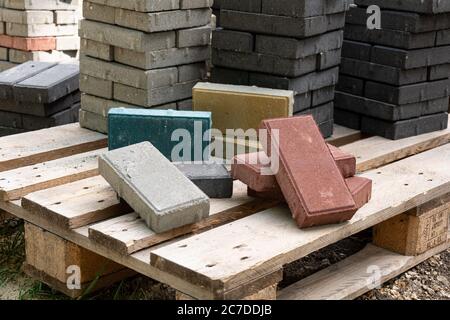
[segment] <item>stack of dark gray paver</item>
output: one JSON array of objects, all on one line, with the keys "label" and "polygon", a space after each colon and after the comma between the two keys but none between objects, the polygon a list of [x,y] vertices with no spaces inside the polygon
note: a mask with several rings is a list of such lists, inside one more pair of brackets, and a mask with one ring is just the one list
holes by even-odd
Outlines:
[{"label": "stack of dark gray paver", "polygon": [[213,12],[213,13],[216,17],[216,26],[220,26],[220,14],[221,4],[223,0],[214,0],[214,2],[212,6]]},{"label": "stack of dark gray paver", "polygon": [[193,1],[189,0],[160,1],[152,0],[109,1],[98,0],[90,0],[83,3],[83,19],[80,24],[81,50],[80,62],[81,70],[81,79],[80,88],[83,93],[81,102],[80,123],[83,127],[107,133],[107,118],[108,110],[114,107],[133,107],[187,110],[192,109],[192,89],[197,82],[206,78],[207,70],[206,62],[210,59],[211,23],[211,10],[212,0]]},{"label": "stack of dark gray paver", "polygon": [[55,62],[71,60],[78,57],[79,44],[78,29],[78,22],[81,15],[82,0],[0,0],[0,70],[3,71],[25,62],[30,61]]},{"label": "stack of dark gray paver", "polygon": [[343,0],[221,0],[220,28],[213,32],[212,48],[212,62],[214,66],[211,75],[211,82],[232,84],[249,85],[279,89],[286,89],[295,91],[294,115],[312,114],[326,138],[333,133],[333,111],[334,87],[338,80],[345,15],[352,1]]},{"label": "stack of dark gray paver", "polygon": [[[440,130],[447,128],[450,85],[450,1],[430,0],[400,0],[396,1],[376,0],[355,0],[356,5],[348,12],[339,82],[335,100],[335,122],[371,134],[382,136],[394,140]],[[381,29],[370,30],[367,26],[367,8],[371,5],[378,5],[381,9]]]},{"label": "stack of dark gray paver", "polygon": [[28,62],[0,73],[0,136],[13,134],[77,122],[80,107],[79,76],[79,67],[77,63],[66,63]]}]

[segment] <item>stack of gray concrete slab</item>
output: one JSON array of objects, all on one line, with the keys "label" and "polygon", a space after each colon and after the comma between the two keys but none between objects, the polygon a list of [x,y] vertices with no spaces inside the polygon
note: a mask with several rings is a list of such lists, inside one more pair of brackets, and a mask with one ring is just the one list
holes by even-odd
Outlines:
[{"label": "stack of gray concrete slab", "polygon": [[[448,111],[450,88],[450,1],[400,0],[396,1],[374,0],[355,0],[357,5],[348,12],[339,82],[335,100],[335,122],[371,134],[379,135],[391,139],[399,139],[439,130],[446,129],[448,122]],[[370,15],[366,13],[369,5],[378,5],[381,9],[381,29],[368,30],[367,21]]]},{"label": "stack of gray concrete slab", "polygon": [[333,133],[333,111],[334,87],[337,83],[343,38],[343,30],[345,23],[345,14],[352,2],[348,0],[226,0],[221,2],[220,28],[213,33],[212,48],[212,62],[214,66],[211,77],[211,82],[232,84],[249,85],[272,88],[294,90],[295,96],[294,115],[312,114],[326,138]]},{"label": "stack of gray concrete slab", "polygon": [[0,73],[0,136],[36,130],[70,123],[77,122],[80,106],[79,77],[79,67],[77,63],[66,63],[28,62]]},{"label": "stack of gray concrete slab", "polygon": [[34,61],[57,62],[77,58],[79,46],[78,27],[78,22],[81,16],[81,6],[82,0],[41,0],[37,1],[27,0],[1,0],[0,5],[0,70],[2,71],[28,61]]},{"label": "stack of gray concrete slab", "polygon": [[81,72],[82,109],[80,113],[80,124],[84,127],[101,132],[107,133],[107,113],[113,107],[135,107],[169,109],[192,110],[192,88],[199,81],[204,80],[207,74],[207,62],[210,58],[211,24],[211,10],[212,0],[175,0],[171,1],[145,0],[115,1],[92,0],[83,2],[83,19],[80,24],[81,50],[80,64]]}]

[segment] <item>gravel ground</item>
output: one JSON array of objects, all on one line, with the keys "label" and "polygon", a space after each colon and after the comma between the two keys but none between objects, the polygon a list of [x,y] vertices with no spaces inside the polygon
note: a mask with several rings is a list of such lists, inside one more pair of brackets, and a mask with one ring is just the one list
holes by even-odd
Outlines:
[{"label": "gravel ground", "polygon": [[444,252],[431,258],[400,276],[384,284],[381,288],[372,291],[359,298],[362,300],[450,300],[450,249]]},{"label": "gravel ground", "polygon": [[[381,288],[373,290],[358,299],[363,300],[450,300],[450,250],[449,250],[431,258],[402,275],[384,284]],[[54,291],[45,285],[26,276],[20,269],[24,259],[23,224],[13,219],[0,226],[0,300],[8,299],[15,300],[36,300],[69,299],[63,295]],[[284,270],[284,279],[280,284],[280,289],[287,286],[333,264],[361,250],[371,240],[371,231],[366,231],[322,249],[286,266]],[[167,286],[142,276],[137,276],[112,286],[106,290],[83,297],[83,299],[93,299],[97,300],[110,299],[156,300],[161,299],[174,299],[176,292]]]}]

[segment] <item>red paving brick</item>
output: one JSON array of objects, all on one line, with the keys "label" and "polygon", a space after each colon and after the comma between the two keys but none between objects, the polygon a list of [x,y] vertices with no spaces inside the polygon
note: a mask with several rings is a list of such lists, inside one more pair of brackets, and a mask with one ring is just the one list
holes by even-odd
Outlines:
[{"label": "red paving brick", "polygon": [[359,210],[361,208],[370,201],[372,194],[372,181],[369,179],[361,177],[352,177],[345,180],[349,189]]},{"label": "red paving brick", "polygon": [[[315,122],[311,115],[292,118],[265,120],[262,123],[262,128],[268,130],[267,144],[276,146],[279,150],[269,150],[279,157],[280,167],[276,175],[277,181],[289,206],[293,216],[300,228],[309,227],[319,225],[344,222],[351,219],[357,210],[355,202],[332,156],[330,151]],[[279,133],[279,138],[272,141],[276,129]]]},{"label": "red paving brick", "polygon": [[261,173],[264,168],[270,170],[270,162],[265,152],[258,152],[256,153],[245,154],[234,157],[232,164],[232,177],[241,181],[247,185],[251,189],[257,192],[269,192],[275,189],[280,189],[274,175],[262,175]]},{"label": "red paving brick", "polygon": [[258,198],[266,200],[278,200],[281,202],[285,202],[285,200],[280,188],[279,187],[271,191],[258,192],[248,187],[247,190],[247,195],[254,198]]},{"label": "red paving brick", "polygon": [[56,49],[56,37],[35,37],[31,38],[23,37],[14,37],[7,35],[0,35],[0,46],[3,47],[21,50],[26,51],[47,51]]},{"label": "red paving brick", "polygon": [[332,145],[327,144],[335,161],[343,177],[346,178],[353,177],[356,173],[356,160],[355,156],[352,155],[344,152],[338,148]]},{"label": "red paving brick", "polygon": [[[270,170],[270,161],[265,152],[259,152],[255,153],[245,154],[235,156],[232,163],[232,172],[233,178],[241,181],[247,185],[251,189],[255,192],[269,192],[275,190],[276,192],[279,188],[278,184],[274,175],[262,175],[260,170],[265,169]],[[346,178],[354,176],[356,172],[356,158],[352,155],[345,153],[338,148],[331,145],[328,146],[335,161],[344,178]]]},{"label": "red paving brick", "polygon": [[[352,177],[345,179],[346,184],[355,202],[358,209],[362,208],[366,204],[370,201],[372,193],[372,181],[369,179],[361,177]],[[255,198],[267,199],[272,200],[278,200],[281,202],[286,202],[284,197],[280,190],[272,192],[258,192],[248,187],[247,192],[248,196]]]}]

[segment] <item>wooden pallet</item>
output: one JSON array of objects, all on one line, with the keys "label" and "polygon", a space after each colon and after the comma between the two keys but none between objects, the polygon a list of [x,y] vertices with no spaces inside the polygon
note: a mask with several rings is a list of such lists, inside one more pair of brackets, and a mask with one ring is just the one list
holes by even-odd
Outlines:
[{"label": "wooden pallet", "polygon": [[[154,234],[126,204],[120,202],[107,182],[97,175],[95,160],[106,143],[106,137],[71,125],[8,137],[0,139],[0,208],[64,239],[142,274],[171,286],[180,292],[179,297],[192,297],[198,299],[242,299],[250,297],[275,298],[276,284],[281,280],[283,265],[297,260],[319,249],[450,193],[450,129],[398,141],[392,141],[377,137],[364,138],[359,132],[337,126],[336,134],[328,141],[356,155],[359,174],[374,180],[373,198],[349,223],[299,230],[295,225],[287,208],[273,201],[264,201],[247,197],[245,185],[236,181],[233,199],[215,199],[211,201],[211,217],[198,223],[161,234]],[[318,280],[305,279],[278,293],[281,298],[306,298],[311,297],[353,298],[367,291],[357,284],[349,285],[369,277],[361,272],[369,261],[379,261],[388,271],[381,281],[389,279],[448,247],[447,242],[417,257],[407,257],[371,246],[333,267],[345,270],[324,277],[319,273],[315,275]],[[326,286],[332,292],[345,284],[345,294],[314,293],[314,283],[321,279],[334,284]],[[44,141],[37,145],[33,135],[53,138],[51,145]],[[59,137],[61,132],[66,133],[60,142]],[[361,273],[355,271],[359,264]]]}]

